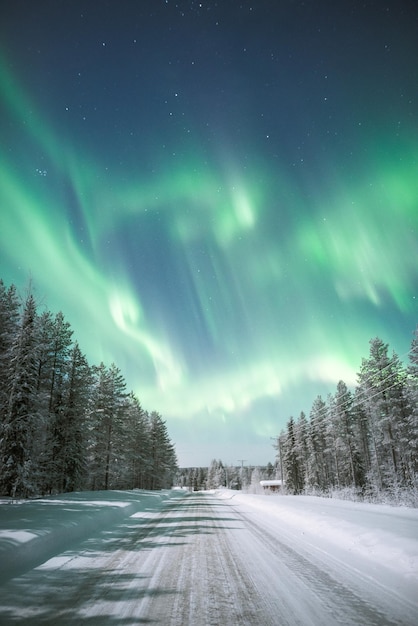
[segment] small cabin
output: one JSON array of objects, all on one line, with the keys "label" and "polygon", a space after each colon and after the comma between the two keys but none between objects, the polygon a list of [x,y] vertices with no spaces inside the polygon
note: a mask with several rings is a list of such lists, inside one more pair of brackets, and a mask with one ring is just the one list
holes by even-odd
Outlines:
[{"label": "small cabin", "polygon": [[276,479],[274,480],[262,480],[261,479],[260,484],[263,488],[263,492],[269,493],[280,492],[284,483],[285,482],[280,479]]}]

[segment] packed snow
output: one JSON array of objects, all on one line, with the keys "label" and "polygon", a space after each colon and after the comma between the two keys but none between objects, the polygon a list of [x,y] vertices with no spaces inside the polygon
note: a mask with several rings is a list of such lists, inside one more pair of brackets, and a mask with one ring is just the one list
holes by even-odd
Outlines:
[{"label": "packed snow", "polygon": [[[28,500],[0,499],[0,561],[3,565],[0,569],[0,583],[22,573],[40,564],[76,543],[89,537],[139,511],[145,512],[161,508],[165,501],[167,492],[160,491],[156,492],[135,490],[131,491],[107,491],[81,492]],[[180,491],[172,492],[181,495]]]},{"label": "packed snow", "polygon": [[[138,491],[120,491],[68,494],[29,501],[0,501],[0,623],[11,624],[35,614],[34,623],[48,622],[47,603],[62,624],[100,616],[100,624],[137,623],[144,620],[167,624],[253,624],[256,615],[263,615],[259,624],[314,624],[341,623],[347,607],[365,590],[362,607],[379,606],[380,618],[365,613],[363,624],[414,624],[418,611],[418,509],[361,503],[307,496],[253,495],[224,489],[192,495],[181,490],[152,492]],[[61,580],[72,581],[70,588],[90,569],[96,576],[91,601],[87,595],[85,583],[67,599]],[[319,598],[325,607],[340,599],[341,605],[331,620],[312,604]],[[109,590],[103,581],[111,573],[111,588],[123,594],[112,604],[109,600]],[[131,585],[144,584],[148,576],[150,581],[146,591],[134,594]],[[54,579],[60,590],[54,602],[50,584]],[[84,595],[83,605],[75,612],[74,599]],[[129,577],[129,590],[122,593],[123,577]],[[320,587],[312,578],[325,571]],[[268,584],[277,577],[283,589]],[[100,596],[98,584],[106,587],[106,595]],[[285,593],[286,609],[278,593]],[[345,623],[356,623],[354,613]],[[336,597],[325,599],[329,590]],[[311,568],[310,574],[301,571]]]},{"label": "packed snow", "polygon": [[418,509],[358,502],[311,496],[266,496],[242,494],[241,492],[221,492],[220,497],[233,497],[236,503],[241,503],[263,519],[265,524],[268,518],[272,526],[302,537],[306,543],[312,544],[330,553],[345,553],[345,562],[352,560],[353,565],[358,557],[369,561],[377,567],[385,567],[416,585],[415,590],[418,594]]}]

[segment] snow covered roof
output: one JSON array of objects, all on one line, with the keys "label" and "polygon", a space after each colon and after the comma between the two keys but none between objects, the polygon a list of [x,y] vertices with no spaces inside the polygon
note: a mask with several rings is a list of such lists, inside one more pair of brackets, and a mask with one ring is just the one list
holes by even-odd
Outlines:
[{"label": "snow covered roof", "polygon": [[260,485],[264,487],[271,486],[280,486],[284,483],[283,482],[281,479],[278,479],[274,480],[262,480],[260,481]]}]

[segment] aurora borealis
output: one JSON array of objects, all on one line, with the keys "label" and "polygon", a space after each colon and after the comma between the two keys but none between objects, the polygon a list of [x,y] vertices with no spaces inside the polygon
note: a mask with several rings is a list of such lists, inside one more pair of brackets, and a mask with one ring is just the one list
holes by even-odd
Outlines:
[{"label": "aurora borealis", "polygon": [[187,2],[166,0],[109,1],[17,0],[2,6],[0,24],[0,278],[24,291],[32,278],[37,298],[52,310],[62,310],[90,363],[115,362],[146,409],[160,411],[167,424],[182,466],[208,465],[213,457],[233,464],[244,457],[249,464],[264,464],[274,459],[271,437],[277,435],[290,415],[308,412],[316,395],[333,393],[340,378],[352,386],[371,337],[379,336],[406,361],[418,314],[418,12],[413,2],[250,1]]}]

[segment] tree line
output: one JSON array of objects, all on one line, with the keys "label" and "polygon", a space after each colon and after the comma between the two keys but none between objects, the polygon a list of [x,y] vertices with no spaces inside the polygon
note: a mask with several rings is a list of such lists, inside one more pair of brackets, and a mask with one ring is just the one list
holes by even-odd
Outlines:
[{"label": "tree line", "polygon": [[276,443],[278,472],[285,482],[287,492],[296,494],[305,493],[322,494],[336,490],[346,490],[354,494],[374,500],[390,499],[394,501],[407,500],[418,503],[418,326],[414,333],[409,354],[409,364],[404,366],[395,352],[389,355],[389,346],[377,337],[371,340],[369,357],[363,359],[358,374],[357,386],[351,392],[343,381],[339,382],[335,393],[328,396],[326,400],[319,396],[314,400],[308,419],[302,411],[297,419],[290,417],[285,428],[278,437]]},{"label": "tree line", "polygon": [[176,454],[164,421],[158,412],[144,410],[133,392],[128,393],[123,375],[115,364],[90,365],[73,336],[73,331],[61,312],[54,315],[48,310],[39,311],[34,297],[30,292],[22,303],[13,284],[8,288],[0,278],[0,493],[12,497],[23,497],[81,490],[120,489],[157,489],[169,487],[178,468]]},{"label": "tree line", "polygon": [[276,478],[277,469],[270,463],[263,467],[257,466],[245,466],[241,465],[235,466],[223,463],[221,459],[213,459],[208,467],[197,467],[181,468],[178,473],[176,482],[178,486],[194,491],[217,489],[223,487],[235,490],[242,490],[246,491],[250,490],[257,491],[255,487],[259,487],[260,480]]}]

